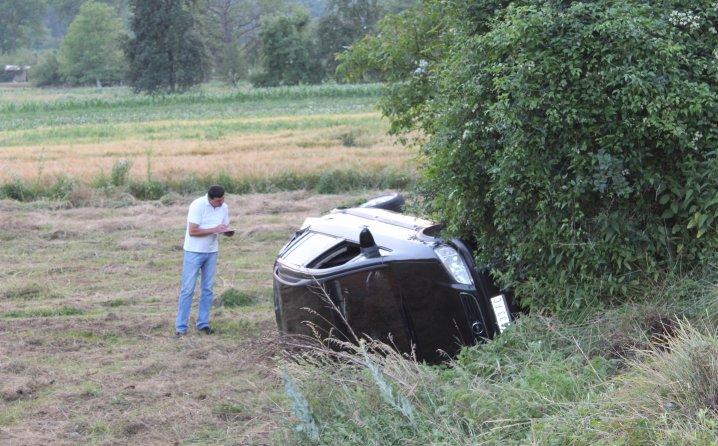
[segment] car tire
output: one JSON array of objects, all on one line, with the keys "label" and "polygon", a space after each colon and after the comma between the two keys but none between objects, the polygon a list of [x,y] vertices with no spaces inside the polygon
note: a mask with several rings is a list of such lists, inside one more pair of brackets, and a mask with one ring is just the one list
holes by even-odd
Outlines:
[{"label": "car tire", "polygon": [[402,212],[405,201],[404,197],[400,194],[396,193],[397,194],[391,194],[379,196],[371,199],[359,206],[361,208],[371,208],[382,209],[400,213]]}]

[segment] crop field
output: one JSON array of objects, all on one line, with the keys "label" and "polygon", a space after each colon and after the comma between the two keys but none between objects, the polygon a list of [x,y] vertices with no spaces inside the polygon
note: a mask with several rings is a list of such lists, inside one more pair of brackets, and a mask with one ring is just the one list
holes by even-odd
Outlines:
[{"label": "crop field", "polygon": [[185,191],[212,181],[220,176],[250,185],[271,182],[273,178],[292,176],[296,179],[313,178],[327,172],[349,173],[354,177],[372,177],[380,185],[392,185],[390,181],[381,184],[381,178],[400,178],[404,181],[413,174],[410,154],[386,134],[387,125],[374,108],[380,88],[375,85],[350,86],[329,86],[247,90],[210,87],[182,95],[158,97],[133,95],[127,88],[52,90],[0,87],[0,185],[15,182],[45,186],[61,177],[70,182],[98,186],[119,162],[129,163],[128,181],[154,181],[172,185],[171,189]]}]

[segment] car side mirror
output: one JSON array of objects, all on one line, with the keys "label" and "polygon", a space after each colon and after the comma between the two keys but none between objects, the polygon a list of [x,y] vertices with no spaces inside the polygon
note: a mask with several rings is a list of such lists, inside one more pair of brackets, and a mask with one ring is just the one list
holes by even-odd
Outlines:
[{"label": "car side mirror", "polygon": [[368,228],[364,228],[360,234],[359,241],[361,252],[366,258],[374,258],[380,255],[378,246],[376,244],[372,234],[371,233]]}]

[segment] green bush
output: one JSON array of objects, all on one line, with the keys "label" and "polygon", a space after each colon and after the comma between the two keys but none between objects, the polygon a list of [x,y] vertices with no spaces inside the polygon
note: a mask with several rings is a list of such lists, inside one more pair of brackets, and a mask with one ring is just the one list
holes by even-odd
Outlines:
[{"label": "green bush", "polygon": [[[718,151],[718,97],[716,93],[718,12],[714,1],[624,2],[585,1],[575,2],[526,0],[522,1],[436,2],[422,4],[423,13],[385,20],[383,37],[366,40],[355,48],[356,57],[345,56],[344,72],[362,67],[384,70],[391,82],[382,101],[382,111],[392,119],[394,131],[427,135],[424,190],[434,216],[445,221],[450,232],[477,240],[479,264],[491,266],[504,286],[514,286],[523,302],[533,308],[582,307],[595,296],[627,296],[631,290],[659,277],[668,266],[697,264],[718,248]],[[404,33],[388,33],[402,20],[410,22]],[[410,37],[419,29],[431,38],[416,43]]]},{"label": "green bush", "polygon": [[32,68],[29,74],[30,80],[34,82],[34,84],[41,87],[61,84],[63,80],[61,75],[56,51],[50,51],[43,57],[40,60],[36,66]]},{"label": "green bush", "polygon": [[128,185],[129,193],[136,198],[142,200],[158,200],[167,193],[168,189],[167,184],[158,181],[150,180],[139,182],[132,182]]}]

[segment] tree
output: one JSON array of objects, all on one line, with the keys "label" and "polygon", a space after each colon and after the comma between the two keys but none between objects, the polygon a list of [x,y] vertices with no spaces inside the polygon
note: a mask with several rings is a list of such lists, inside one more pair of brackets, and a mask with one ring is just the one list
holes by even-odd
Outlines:
[{"label": "tree", "polygon": [[384,15],[384,9],[378,0],[330,0],[324,15],[319,21],[317,29],[318,55],[323,62],[327,75],[333,75],[337,66],[335,59],[335,54],[345,50],[348,46],[366,35],[374,33],[377,21]]},{"label": "tree", "polygon": [[132,0],[132,8],[133,16],[131,26],[134,36],[129,42],[126,48],[126,53],[129,60],[129,80],[135,91],[158,92],[172,92],[186,89],[204,80],[207,72],[207,53],[197,25],[196,17],[199,13],[193,0]]},{"label": "tree", "polygon": [[95,83],[99,86],[108,83],[115,83],[122,80],[126,68],[126,64],[121,45],[125,36],[121,21],[113,8],[104,4],[92,1],[88,1],[82,5],[76,17],[71,24],[65,37],[60,46],[58,60],[60,73],[67,82],[74,84],[82,84]]},{"label": "tree", "polygon": [[260,20],[266,2],[258,0],[206,0],[206,24],[208,45],[213,61],[213,65],[224,80],[233,84],[246,75],[247,69],[243,48],[250,38],[255,35],[260,26]]},{"label": "tree", "polygon": [[322,78],[321,66],[315,55],[315,45],[309,27],[310,19],[306,10],[299,10],[289,15],[282,15],[265,18],[262,22],[260,34],[260,55],[262,72],[253,78],[254,85],[268,86],[306,84],[319,83]]},{"label": "tree", "polygon": [[44,0],[0,0],[0,53],[5,54],[12,52],[20,48],[31,46],[40,42],[44,34],[43,20],[46,6]]},{"label": "tree", "polygon": [[[49,29],[52,40],[48,43],[59,43],[66,34],[70,25],[77,15],[81,7],[87,0],[45,0],[47,4],[47,12],[45,18],[45,24]],[[128,0],[94,0],[112,7],[116,10],[123,22],[129,17]]]},{"label": "tree", "polygon": [[343,71],[358,77],[367,68],[381,73],[389,82],[380,106],[391,119],[393,131],[409,136],[421,135],[425,160],[423,191],[436,218],[446,221],[449,232],[476,240],[478,264],[490,267],[504,285],[513,286],[523,302],[534,308],[582,307],[598,297],[619,297],[662,277],[668,268],[706,263],[718,249],[718,126],[718,96],[715,79],[718,74],[718,12],[713,1],[674,0],[665,2],[626,1],[622,2],[543,0],[503,1],[430,0],[417,9],[382,21],[380,37],[366,38],[343,57]]}]

